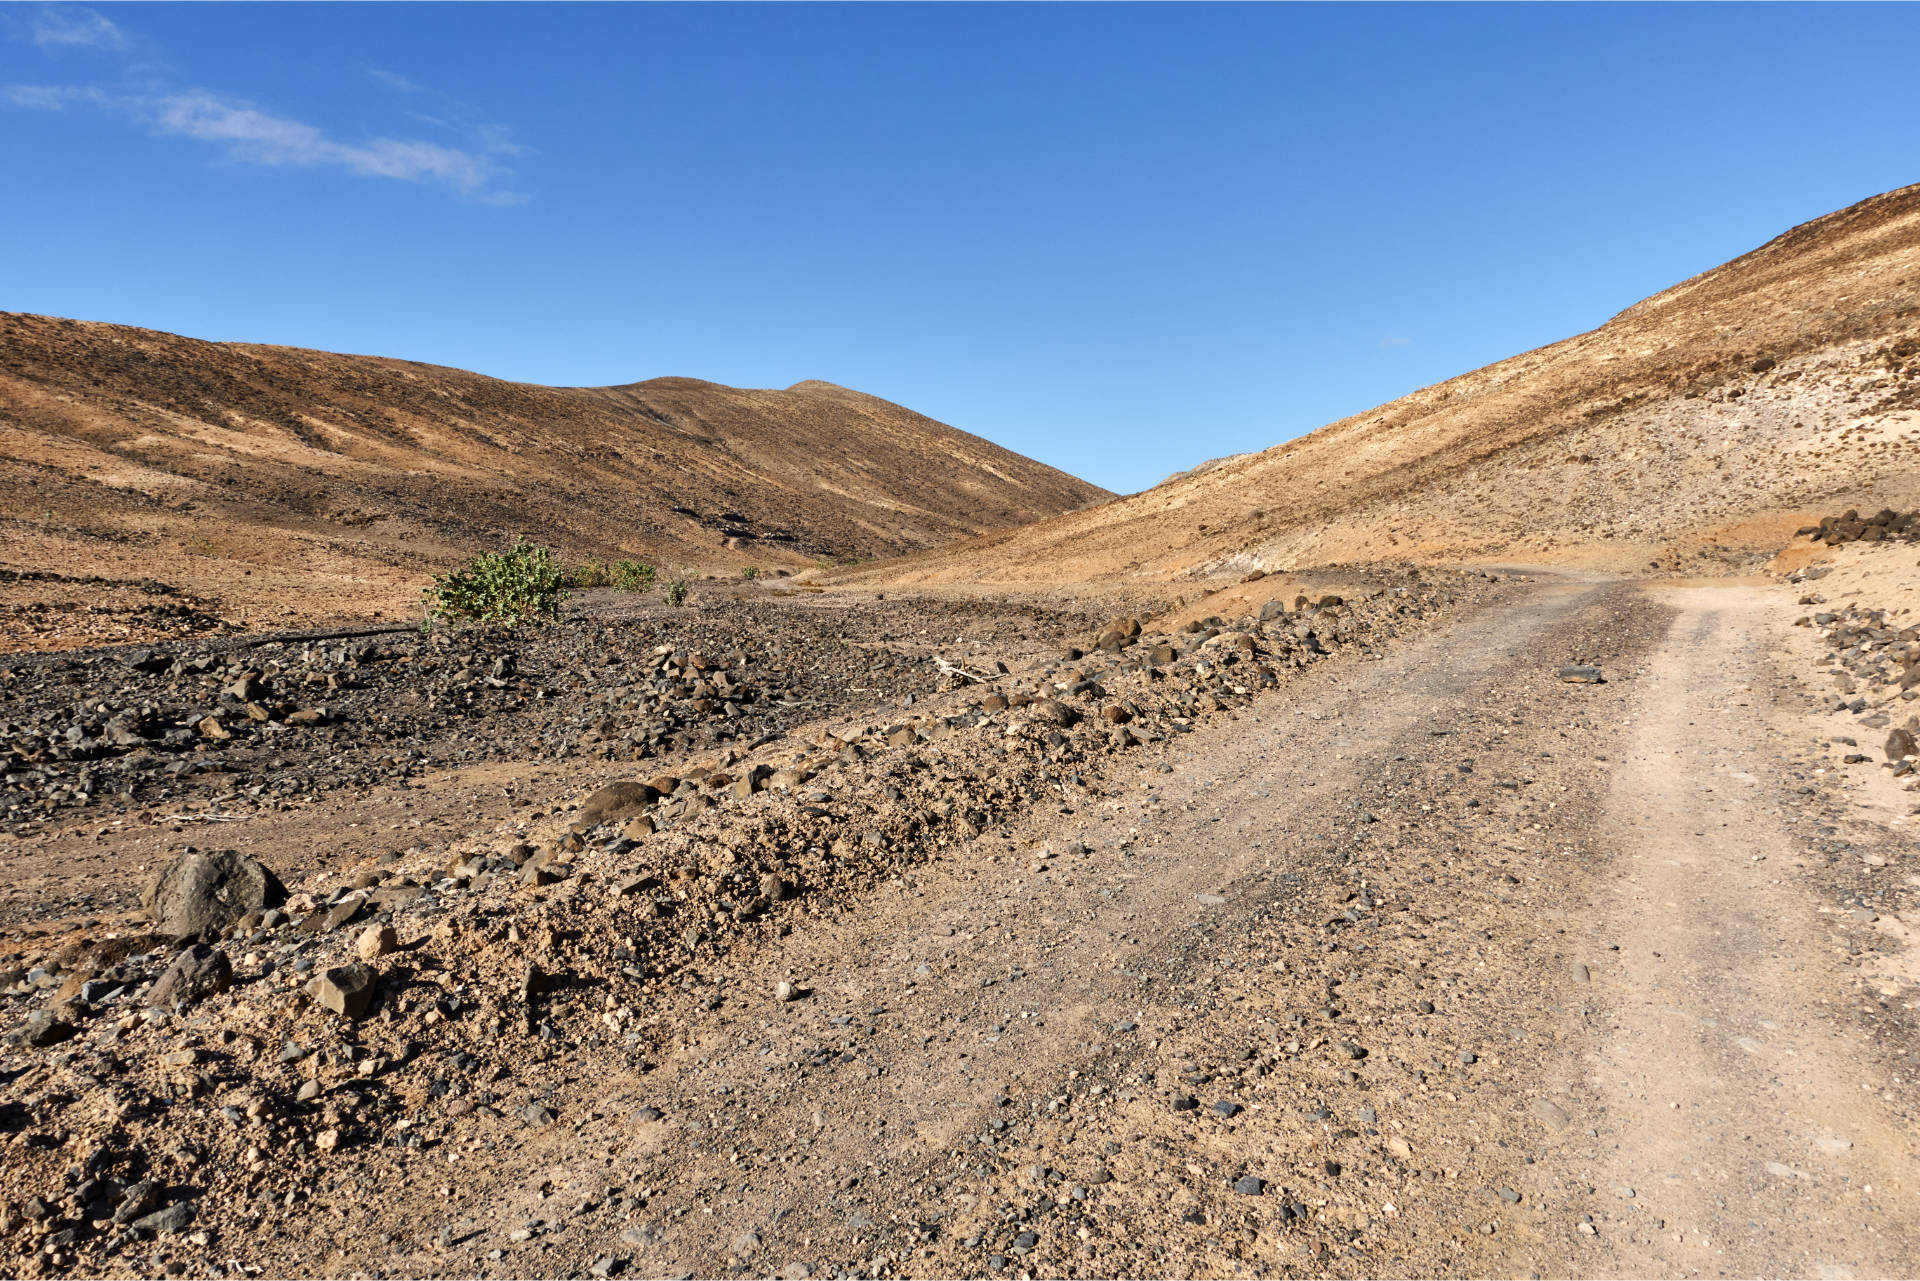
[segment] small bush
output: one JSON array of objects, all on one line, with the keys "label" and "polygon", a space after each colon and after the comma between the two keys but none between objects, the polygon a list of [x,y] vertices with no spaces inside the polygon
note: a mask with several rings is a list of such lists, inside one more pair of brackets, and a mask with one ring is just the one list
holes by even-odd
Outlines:
[{"label": "small bush", "polygon": [[611,580],[611,570],[606,561],[589,557],[575,564],[566,571],[566,582],[569,587],[582,590],[606,586]]},{"label": "small bush", "polygon": [[482,623],[504,622],[510,625],[531,620],[556,621],[567,593],[566,576],[551,551],[518,539],[505,551],[480,554],[456,570],[435,577],[432,585],[422,590],[427,618]]},{"label": "small bush", "polygon": [[657,570],[653,565],[626,559],[614,561],[611,567],[612,584],[618,591],[639,593],[649,590],[655,581]]},{"label": "small bush", "polygon": [[689,584],[687,577],[681,576],[670,581],[666,588],[665,600],[671,606],[679,607],[683,605],[687,596]]},{"label": "small bush", "polygon": [[751,566],[746,566],[741,571],[741,579],[750,581],[755,579],[759,576],[760,571],[757,567]]}]

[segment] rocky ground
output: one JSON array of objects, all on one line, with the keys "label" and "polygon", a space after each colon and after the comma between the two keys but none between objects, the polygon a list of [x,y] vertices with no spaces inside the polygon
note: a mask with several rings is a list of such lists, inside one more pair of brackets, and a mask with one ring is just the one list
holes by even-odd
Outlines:
[{"label": "rocky ground", "polygon": [[692,610],[639,605],[605,592],[577,604],[561,627],[487,630],[372,626],[324,633],[182,640],[150,646],[0,657],[5,720],[0,723],[0,808],[15,836],[34,836],[49,819],[180,804],[196,797],[291,806],[322,792],[404,781],[428,770],[487,760],[643,760],[761,739],[839,710],[902,701],[938,682],[928,635],[969,648],[994,644],[1017,656],[1087,621],[1073,612],[1034,606],[1017,614],[964,602],[797,608],[766,592],[707,600]]},{"label": "rocky ground", "polygon": [[25,1275],[848,1275],[1911,1274],[1912,853],[1909,742],[1863,743],[1906,725],[1901,600],[1795,604],[1840,582],[1655,584],[1526,575],[1382,571],[1238,612],[1204,601],[751,596],[679,612],[590,601],[560,629],[512,637],[209,638],[170,647],[12,659],[6,723],[13,887],[1,900],[7,1041],[0,1066],[7,1271]]}]

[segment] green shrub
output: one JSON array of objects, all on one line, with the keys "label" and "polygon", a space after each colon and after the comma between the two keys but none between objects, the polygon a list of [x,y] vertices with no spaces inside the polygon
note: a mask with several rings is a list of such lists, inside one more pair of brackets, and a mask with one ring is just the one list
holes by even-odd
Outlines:
[{"label": "green shrub", "polygon": [[485,623],[502,622],[510,625],[530,620],[558,621],[561,603],[567,595],[566,576],[551,551],[517,539],[506,551],[483,553],[448,574],[436,576],[432,585],[422,590],[428,619]]},{"label": "green shrub", "polygon": [[758,568],[753,566],[746,566],[741,571],[741,576],[743,580],[751,581],[758,577],[760,572]]},{"label": "green shrub", "polygon": [[684,604],[688,591],[689,584],[686,576],[680,576],[670,581],[667,586],[665,598],[667,603],[672,606],[678,607]]},{"label": "green shrub", "polygon": [[614,562],[611,568],[612,585],[618,590],[625,592],[643,592],[650,589],[656,577],[656,566],[627,559],[623,559]]}]

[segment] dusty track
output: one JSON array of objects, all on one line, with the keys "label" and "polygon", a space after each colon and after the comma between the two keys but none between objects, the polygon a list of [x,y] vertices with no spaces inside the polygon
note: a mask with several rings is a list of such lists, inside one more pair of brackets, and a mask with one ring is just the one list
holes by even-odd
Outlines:
[{"label": "dusty track", "polygon": [[1662,594],[1678,615],[1643,684],[1625,758],[1613,776],[1604,831],[1613,855],[1613,883],[1594,895],[1589,943],[1601,1029],[1567,1070],[1604,1126],[1591,1154],[1593,1181],[1626,1206],[1649,1206],[1607,1258],[1591,1257],[1586,1269],[1613,1275],[1891,1276],[1914,1273],[1912,1133],[1868,1084],[1877,1074],[1836,1012],[1812,899],[1792,871],[1799,852],[1767,785],[1781,758],[1768,711],[1776,681],[1766,598],[1749,587],[1699,587]]}]

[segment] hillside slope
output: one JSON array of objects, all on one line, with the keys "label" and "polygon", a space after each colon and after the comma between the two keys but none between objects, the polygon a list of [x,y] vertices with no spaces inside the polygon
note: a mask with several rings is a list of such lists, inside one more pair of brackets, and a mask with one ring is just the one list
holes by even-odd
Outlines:
[{"label": "hillside slope", "polygon": [[1910,505],[1920,481],[1920,185],[1884,194],[1797,228],[1755,251],[1635,305],[1598,329],[1453,379],[1268,450],[1199,467],[1140,494],[993,538],[858,572],[860,578],[905,580],[1078,581],[1131,576],[1170,578],[1389,559],[1554,561],[1627,568],[1704,566],[1777,549],[1806,516],[1851,506]]},{"label": "hillside slope", "polygon": [[1105,497],[1105,491],[894,404],[819,381],[780,390],[742,390],[680,377],[599,389],[535,387],[420,363],[279,347],[208,342],[120,326],[0,312],[0,564],[14,570],[158,579],[277,618],[405,607],[428,572],[520,532],[574,554],[631,555],[666,565],[798,567],[822,558],[872,558],[1040,519]]}]

